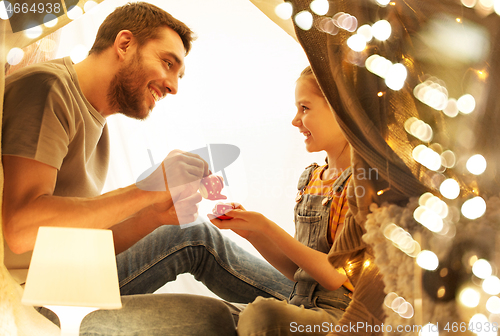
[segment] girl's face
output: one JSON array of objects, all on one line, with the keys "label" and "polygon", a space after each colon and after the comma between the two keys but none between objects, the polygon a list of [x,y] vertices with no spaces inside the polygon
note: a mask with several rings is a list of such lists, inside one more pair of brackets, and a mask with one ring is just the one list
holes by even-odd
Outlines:
[{"label": "girl's face", "polygon": [[297,82],[295,92],[295,97],[297,109],[296,115],[292,121],[292,125],[298,128],[305,137],[306,150],[309,152],[316,152],[324,150],[328,153],[335,153],[343,149],[347,141],[344,136],[337,122],[329,105],[324,97],[318,90],[313,78],[309,76],[305,78],[300,78]]}]

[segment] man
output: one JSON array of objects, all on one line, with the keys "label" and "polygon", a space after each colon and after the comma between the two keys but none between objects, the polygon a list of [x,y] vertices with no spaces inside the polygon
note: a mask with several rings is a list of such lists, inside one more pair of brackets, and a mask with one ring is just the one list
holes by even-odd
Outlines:
[{"label": "man", "polygon": [[[33,250],[38,228],[42,226],[62,226],[87,228],[112,229],[117,253],[128,251],[127,259],[118,263],[121,282],[126,274],[142,272],[143,262],[137,260],[133,268],[131,259],[142,260],[155,257],[143,249],[128,250],[130,247],[162,225],[193,222],[197,215],[197,205],[202,199],[197,191],[200,178],[208,174],[208,165],[199,156],[179,151],[171,152],[156,171],[138,184],[100,195],[107,172],[109,145],[106,117],[119,112],[136,119],[145,119],[158,101],[167,95],[177,93],[178,83],[184,72],[184,58],[191,48],[192,32],[187,26],[156,6],[145,3],[132,3],[116,9],[101,25],[95,43],[86,59],[75,65],[67,58],[24,68],[14,73],[6,79],[4,102],[2,153],[5,178],[3,205],[3,226],[5,239],[12,251],[22,253]],[[119,332],[126,330],[132,334],[149,335],[154,333],[185,335],[192,334],[219,335],[235,333],[231,315],[223,304],[215,300],[201,299],[199,307],[211,307],[195,313],[196,326],[191,325],[186,311],[194,308],[186,304],[185,297],[140,295],[123,298],[124,309],[114,312],[112,321],[104,312],[96,312],[90,322],[82,324],[82,332],[112,334],[110,327]],[[134,276],[134,281],[125,278],[127,284],[140,284],[141,289],[133,292],[122,289],[122,294],[138,294],[149,293],[161,286],[156,279]]]},{"label": "man", "polygon": [[[166,13],[152,25],[152,6],[143,4],[125,6],[121,11],[116,11],[101,28],[88,58],[73,67],[69,58],[58,60],[49,65],[36,65],[14,74],[6,79],[3,157],[5,173],[4,226],[6,239],[13,252],[20,253],[32,250],[38,227],[42,225],[105,228],[113,228],[117,252],[125,250],[160,225],[178,222],[172,201],[176,201],[180,221],[191,222],[196,214],[196,205],[201,199],[193,184],[162,192],[145,191],[134,185],[98,197],[105,178],[108,160],[108,135],[105,118],[118,112],[137,119],[145,119],[158,100],[177,92],[178,82],[184,71],[184,57],[189,51],[192,38],[190,29]],[[199,179],[208,173],[207,165],[200,157],[187,153],[173,152],[165,162],[169,177],[176,181]],[[131,27],[123,30],[119,27]]]}]

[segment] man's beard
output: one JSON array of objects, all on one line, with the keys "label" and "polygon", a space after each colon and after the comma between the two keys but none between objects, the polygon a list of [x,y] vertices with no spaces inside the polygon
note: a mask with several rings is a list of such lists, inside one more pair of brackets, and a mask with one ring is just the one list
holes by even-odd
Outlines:
[{"label": "man's beard", "polygon": [[146,81],[142,64],[142,57],[139,50],[136,55],[126,64],[121,67],[111,82],[108,90],[107,97],[109,105],[115,110],[129,117],[140,120],[146,119],[152,108],[151,106],[147,111],[143,109],[143,105],[146,98],[145,95],[145,88],[142,86]]}]

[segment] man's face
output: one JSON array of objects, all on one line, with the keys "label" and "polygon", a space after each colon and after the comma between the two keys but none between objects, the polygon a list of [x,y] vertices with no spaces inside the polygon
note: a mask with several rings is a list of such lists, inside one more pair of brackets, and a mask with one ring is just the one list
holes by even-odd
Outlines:
[{"label": "man's face", "polygon": [[143,46],[132,51],[127,57],[110,84],[107,95],[109,105],[119,112],[130,117],[141,120],[146,118],[154,107],[156,102],[163,98],[168,94],[177,94],[178,80],[184,73],[184,58],[185,50],[181,39],[178,34],[168,27],[163,27],[160,31],[157,39],[148,41]]}]

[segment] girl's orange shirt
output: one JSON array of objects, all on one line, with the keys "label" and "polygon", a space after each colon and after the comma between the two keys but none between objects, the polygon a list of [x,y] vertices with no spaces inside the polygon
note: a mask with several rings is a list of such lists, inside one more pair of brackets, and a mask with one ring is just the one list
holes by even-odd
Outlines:
[{"label": "girl's orange shirt", "polygon": [[[310,180],[304,191],[304,194],[317,195],[328,197],[330,195],[332,198],[330,205],[330,219],[328,240],[331,246],[335,239],[338,227],[343,223],[348,209],[347,196],[347,188],[345,188],[339,193],[332,192],[332,187],[336,180],[344,171],[339,171],[332,179],[326,180],[322,180],[321,177],[328,165],[317,167],[313,172]],[[349,183],[349,179],[347,183]]]},{"label": "girl's orange shirt", "polygon": [[[344,220],[349,207],[348,208],[347,195],[347,187],[344,187],[340,193],[332,192],[332,186],[344,171],[339,171],[333,178],[326,180],[321,179],[323,172],[328,168],[326,164],[315,169],[312,174],[309,182],[304,191],[304,194],[317,195],[328,197],[328,196],[332,197],[330,205],[329,230],[328,241],[331,247],[336,236],[339,227],[343,227]],[[355,291],[353,286],[348,279],[344,284],[344,285],[348,290]],[[338,271],[345,274],[345,269],[339,269]],[[349,177],[346,183],[347,186],[351,177]]]}]

